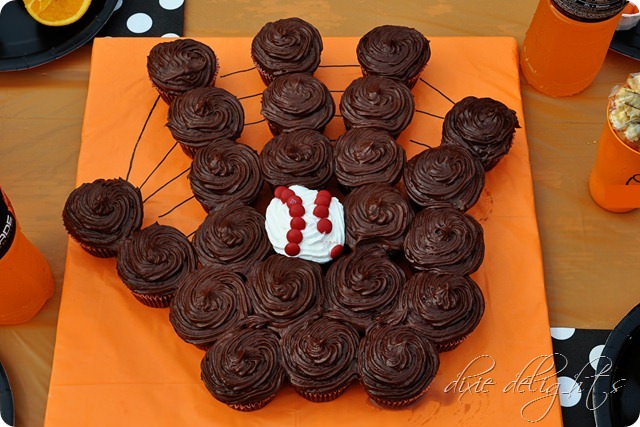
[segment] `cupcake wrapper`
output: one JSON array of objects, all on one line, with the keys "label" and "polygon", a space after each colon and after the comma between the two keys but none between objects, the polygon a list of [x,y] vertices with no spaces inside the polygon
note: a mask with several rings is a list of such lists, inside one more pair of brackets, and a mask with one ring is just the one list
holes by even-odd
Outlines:
[{"label": "cupcake wrapper", "polygon": [[[155,89],[166,104],[170,105],[173,100],[175,96],[170,94],[164,90],[152,83],[153,88]],[[214,87],[220,68],[220,64],[219,59],[217,55],[215,55],[216,63],[216,68],[214,72],[211,80],[208,86]]]},{"label": "cupcake wrapper", "polygon": [[163,295],[154,295],[142,294],[137,292],[131,291],[132,295],[140,302],[145,305],[154,308],[164,308],[168,307],[174,295],[174,293],[167,294]]},{"label": "cupcake wrapper", "polygon": [[296,392],[301,396],[307,400],[317,403],[328,402],[336,399],[341,396],[345,392],[349,385],[343,386],[335,390],[326,392],[310,392],[295,386],[293,387]]},{"label": "cupcake wrapper", "polygon": [[245,403],[241,404],[242,403],[230,403],[227,405],[233,409],[240,411],[248,412],[260,409],[265,406],[275,398],[275,394],[274,394],[264,399],[256,402]]},{"label": "cupcake wrapper", "polygon": [[92,247],[84,244],[80,244],[83,250],[84,250],[93,256],[101,258],[112,258],[117,256],[117,251],[112,249]]},{"label": "cupcake wrapper", "polygon": [[275,80],[275,76],[274,75],[269,73],[262,68],[260,66],[253,56],[252,55],[252,60],[256,69],[258,72],[262,80],[267,86],[274,80]]},{"label": "cupcake wrapper", "polygon": [[186,155],[192,159],[194,158],[197,151],[198,150],[185,144],[181,142],[179,142],[179,144],[182,150]]},{"label": "cupcake wrapper", "polygon": [[465,340],[468,335],[466,335],[458,339],[446,342],[438,343],[433,342],[434,345],[438,353],[440,353],[450,351],[454,349]]},{"label": "cupcake wrapper", "polygon": [[[425,67],[421,69],[414,75],[405,80],[401,80],[405,85],[409,87],[409,89],[413,89],[420,77]],[[365,77],[369,75],[370,75],[367,70],[362,67],[361,66],[361,71],[363,76]]]},{"label": "cupcake wrapper", "polygon": [[369,395],[372,401],[381,406],[386,408],[393,409],[399,409],[404,408],[411,405],[417,401],[424,396],[428,389],[428,387],[423,390],[417,395],[413,397],[407,399],[399,400],[391,400]]}]

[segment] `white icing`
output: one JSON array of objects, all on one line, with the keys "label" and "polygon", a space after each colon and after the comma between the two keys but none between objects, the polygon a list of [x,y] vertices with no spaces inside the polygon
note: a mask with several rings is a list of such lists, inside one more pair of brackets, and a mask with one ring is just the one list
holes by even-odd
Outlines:
[{"label": "white icing", "polygon": [[[320,219],[313,214],[316,196],[319,191],[292,184],[289,188],[302,199],[302,204],[305,210],[303,218],[307,225],[302,231],[302,240],[300,244],[300,251],[297,257],[319,263],[325,263],[331,260],[330,252],[337,245],[344,245],[345,237],[344,211],[342,205],[337,198],[332,197],[329,207],[329,219],[332,224],[331,232],[324,234],[317,231],[317,224]],[[265,227],[270,241],[275,251],[279,254],[288,256],[285,251],[285,246],[289,243],[287,239],[287,232],[291,229],[290,224],[292,218],[289,213],[289,207],[278,198],[274,198],[267,207],[265,218]]]}]

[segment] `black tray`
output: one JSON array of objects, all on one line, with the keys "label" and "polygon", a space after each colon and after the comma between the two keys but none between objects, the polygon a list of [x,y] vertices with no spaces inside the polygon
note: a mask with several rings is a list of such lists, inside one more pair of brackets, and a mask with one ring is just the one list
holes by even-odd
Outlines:
[{"label": "black tray", "polygon": [[628,30],[615,32],[610,45],[610,49],[629,57],[636,59],[640,59],[640,27],[636,26]]}]

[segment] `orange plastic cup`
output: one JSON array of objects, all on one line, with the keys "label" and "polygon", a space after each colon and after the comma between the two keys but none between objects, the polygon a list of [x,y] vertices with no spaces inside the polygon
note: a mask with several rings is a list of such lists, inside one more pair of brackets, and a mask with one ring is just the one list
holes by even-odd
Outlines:
[{"label": "orange plastic cup", "polygon": [[522,73],[529,84],[544,94],[555,97],[573,95],[585,89],[593,82],[603,63],[622,11],[611,18],[596,22],[585,22],[572,19],[561,12],[552,4],[551,0],[540,0],[522,46],[520,61]]},{"label": "orange plastic cup", "polygon": [[599,140],[595,163],[590,175],[589,186],[591,197],[599,206],[608,211],[621,213],[630,211],[640,207],[640,152],[632,148],[623,142],[612,127],[608,117]]}]

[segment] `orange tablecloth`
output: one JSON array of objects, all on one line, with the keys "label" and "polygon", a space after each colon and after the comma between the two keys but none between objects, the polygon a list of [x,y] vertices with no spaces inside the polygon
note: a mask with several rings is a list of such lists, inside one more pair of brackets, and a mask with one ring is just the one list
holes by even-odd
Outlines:
[{"label": "orange tablecloth", "polygon": [[[486,249],[485,263],[474,276],[486,298],[486,313],[478,329],[457,349],[441,356],[441,368],[427,395],[416,405],[404,410],[383,410],[370,403],[361,387],[354,384],[343,397],[324,405],[307,402],[286,386],[266,408],[252,413],[236,413],[210,396],[199,380],[199,365],[203,352],[179,340],[168,320],[168,309],[149,309],[135,300],[116,276],[114,260],[96,259],[84,253],[74,241],[69,244],[45,426],[197,425],[350,425],[385,426],[427,423],[432,426],[468,425],[472,426],[519,425],[561,426],[555,378],[549,378],[551,346],[541,258],[517,65],[517,44],[513,38],[432,38],[433,56],[422,77],[455,101],[467,95],[490,96],[503,102],[516,111],[521,122],[512,151],[487,177],[486,189],[478,205],[471,212],[484,226]],[[77,183],[126,175],[135,142],[157,95],[146,77],[146,54],[158,39],[97,39],[94,45],[77,178]],[[251,67],[248,38],[228,39],[200,39],[213,47],[222,62],[218,84],[240,97],[261,93],[264,88],[255,70],[228,75]],[[175,143],[165,126],[167,107],[161,104],[153,112],[134,158],[130,181],[139,186]],[[410,156],[425,148],[410,141],[438,145],[442,120],[418,113],[400,139]],[[182,176],[145,202],[145,226],[191,195],[187,179]],[[176,148],[142,188],[143,198],[189,167],[189,159]],[[355,64],[355,38],[326,38],[322,65]],[[158,221],[191,233],[204,218],[204,212],[193,200]],[[420,82],[414,91],[417,109],[443,116],[452,104],[430,86]],[[341,68],[324,67],[315,74],[332,90],[340,90],[360,74],[357,67]],[[240,141],[259,149],[270,137],[265,123],[247,126]],[[247,123],[260,120],[259,97],[243,99]],[[344,130],[337,117],[326,132],[333,139]]]}]

